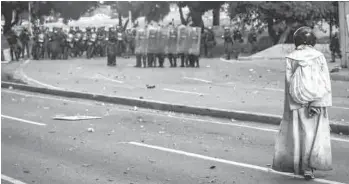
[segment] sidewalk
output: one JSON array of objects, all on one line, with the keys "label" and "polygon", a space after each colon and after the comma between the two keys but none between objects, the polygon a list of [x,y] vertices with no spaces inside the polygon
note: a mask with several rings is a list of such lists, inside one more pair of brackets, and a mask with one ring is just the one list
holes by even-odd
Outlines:
[{"label": "sidewalk", "polygon": [[[16,76],[33,86],[57,89],[62,89],[101,94],[109,96],[118,96],[129,97],[137,99],[159,101],[162,103],[179,104],[189,106],[198,106],[207,108],[251,112],[264,114],[268,114],[281,117],[283,109],[283,103],[284,71],[282,61],[232,61],[226,62],[216,59],[201,59],[201,68],[168,68],[136,68],[132,67],[135,63],[134,59],[118,59],[118,68],[107,67],[105,59],[94,59],[90,60],[82,59],[71,59],[73,60],[55,61],[30,61],[19,68],[16,72]],[[331,117],[331,121],[349,125],[349,82],[339,81],[332,81],[333,95],[333,106],[329,110]],[[147,88],[147,85],[156,87],[151,89]]]}]

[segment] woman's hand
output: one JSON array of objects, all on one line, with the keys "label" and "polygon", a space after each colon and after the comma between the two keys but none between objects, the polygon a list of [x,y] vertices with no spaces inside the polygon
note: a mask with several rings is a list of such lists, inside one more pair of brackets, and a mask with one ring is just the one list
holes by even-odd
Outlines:
[{"label": "woman's hand", "polygon": [[308,109],[308,113],[309,117],[313,117],[316,113],[317,115],[321,113],[321,107],[315,107],[309,106]]}]

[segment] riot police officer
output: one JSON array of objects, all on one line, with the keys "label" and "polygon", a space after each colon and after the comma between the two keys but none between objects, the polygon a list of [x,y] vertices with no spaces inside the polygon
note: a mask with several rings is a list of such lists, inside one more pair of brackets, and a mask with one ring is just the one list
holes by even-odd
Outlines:
[{"label": "riot police officer", "polygon": [[224,34],[222,37],[224,40],[224,47],[225,55],[227,60],[230,60],[231,52],[232,52],[233,40],[232,33],[231,35],[230,29],[229,27],[225,27]]},{"label": "riot police officer", "polygon": [[116,62],[117,50],[118,50],[117,45],[118,40],[117,38],[117,34],[115,29],[111,28],[110,31],[107,46],[107,66],[116,66]]},{"label": "riot police officer", "polygon": [[173,26],[171,25],[169,29],[170,29],[169,33],[168,44],[168,58],[170,63],[170,67],[177,67],[177,33],[178,35],[177,29]]},{"label": "riot police officer", "polygon": [[213,56],[212,49],[216,46],[216,42],[214,33],[212,29],[212,27],[209,27],[206,35],[206,39],[205,42],[207,50],[207,56],[210,58],[214,57]]},{"label": "riot police officer", "polygon": [[144,68],[147,67],[147,35],[146,37],[147,30],[142,28],[137,28],[136,32],[135,43],[135,47],[136,63],[135,67],[142,67],[142,63]]},{"label": "riot police officer", "polygon": [[75,29],[75,33],[81,33],[81,31],[79,27],[80,26],[76,26]]},{"label": "riot police officer", "polygon": [[74,27],[72,25],[69,30],[69,34],[73,34],[74,36],[75,32]]},{"label": "riot police officer", "polygon": [[28,30],[26,29],[28,28],[24,28],[21,33],[20,35],[20,39],[22,43],[23,47],[22,48],[22,58],[24,58],[25,49],[27,52],[27,57],[30,58],[29,43],[31,35],[30,34]]},{"label": "riot police officer", "polygon": [[338,32],[336,32],[333,36],[330,42],[330,44],[331,58],[332,59],[331,62],[335,62],[335,59],[336,55],[340,58],[342,57],[340,48],[339,37]]},{"label": "riot police officer", "polygon": [[249,33],[248,36],[248,42],[250,43],[251,47],[251,52],[254,53],[256,48],[257,38],[257,34],[254,28],[252,28]]},{"label": "riot police officer", "polygon": [[234,44],[233,48],[234,58],[237,59],[238,59],[238,57],[242,50],[241,46],[244,41],[243,42],[243,37],[241,32],[239,31],[241,30],[235,29],[233,32],[233,38]]}]

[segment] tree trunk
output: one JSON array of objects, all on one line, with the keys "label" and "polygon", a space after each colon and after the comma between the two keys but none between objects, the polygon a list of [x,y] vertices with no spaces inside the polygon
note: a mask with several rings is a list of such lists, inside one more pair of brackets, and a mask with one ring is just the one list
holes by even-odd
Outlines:
[{"label": "tree trunk", "polygon": [[299,25],[299,23],[298,22],[294,22],[292,23],[286,23],[287,28],[286,29],[281,35],[279,40],[278,43],[278,44],[282,44],[285,43],[288,37],[291,32],[292,28],[293,28]]},{"label": "tree trunk", "polygon": [[4,31],[5,34],[11,29],[12,25],[12,21],[13,17],[12,14],[12,8],[7,9],[9,10],[6,9],[6,11],[3,11],[2,14],[3,15],[5,20]]},{"label": "tree trunk", "polygon": [[276,33],[276,32],[273,27],[274,25],[273,18],[269,17],[270,18],[267,18],[268,29],[268,33],[271,38],[272,38],[274,45],[278,42],[279,38],[279,37]]},{"label": "tree trunk", "polygon": [[179,11],[181,22],[183,25],[187,25],[187,21],[185,19],[183,14],[182,7],[179,7]]},{"label": "tree trunk", "polygon": [[123,30],[126,30],[127,28],[128,22],[129,24],[130,19],[127,19],[127,20],[124,25],[123,28]]},{"label": "tree trunk", "polygon": [[288,25],[287,26],[286,30],[282,33],[279,40],[278,39],[278,44],[282,44],[286,42],[288,36],[291,31],[292,27]]},{"label": "tree trunk", "polygon": [[119,26],[122,27],[123,26],[122,21],[122,16],[120,15],[118,16],[119,22]]},{"label": "tree trunk", "polygon": [[220,24],[220,7],[213,9],[212,14],[213,12],[213,26],[219,26]]},{"label": "tree trunk", "polygon": [[194,10],[196,9],[190,8],[190,11],[192,19],[193,25],[191,26],[200,27],[204,26],[203,23],[202,16],[202,12],[196,11]]},{"label": "tree trunk", "polygon": [[332,14],[330,14],[330,19],[329,24],[330,28],[329,33],[329,39],[331,42],[332,38],[332,31],[333,23]]}]

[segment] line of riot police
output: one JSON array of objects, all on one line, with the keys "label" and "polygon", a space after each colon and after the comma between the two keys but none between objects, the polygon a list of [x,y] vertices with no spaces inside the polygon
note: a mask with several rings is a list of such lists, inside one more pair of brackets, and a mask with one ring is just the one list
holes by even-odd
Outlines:
[{"label": "line of riot police", "polygon": [[77,57],[81,57],[85,53],[87,59],[95,57],[103,57],[107,56],[108,46],[111,42],[116,44],[115,51],[116,55],[121,56],[125,51],[131,49],[126,49],[126,46],[132,46],[132,36],[128,36],[125,34],[133,34],[130,30],[123,31],[120,27],[109,27],[109,31],[104,27],[98,27],[100,28],[92,27],[88,27],[85,29],[80,30],[78,26],[74,29],[72,26],[69,30],[65,30],[61,28],[57,28],[35,29],[34,34],[32,53],[34,59],[40,59],[49,58],[53,60],[56,59],[65,59]]},{"label": "line of riot police", "polygon": [[136,28],[135,47],[136,63],[136,67],[164,67],[165,58],[168,58],[171,67],[177,67],[177,59],[180,59],[181,67],[199,67],[200,48],[201,40],[201,35],[202,31],[200,27],[192,27],[188,26],[180,25],[176,27],[172,25],[168,26],[154,26],[150,25],[143,28]]},{"label": "line of riot police", "polygon": [[33,35],[30,34],[27,28],[24,28],[19,32],[12,30],[6,34],[7,40],[10,46],[11,58],[12,60],[16,59],[18,61],[20,57],[24,57],[25,52],[27,52],[27,57],[30,58],[30,54],[35,60],[44,59],[65,59],[83,56],[85,54],[88,59],[94,57],[106,57],[108,49],[107,48],[110,42],[109,40],[111,37],[115,37],[115,43],[113,39],[112,44],[116,44],[114,53],[119,56],[129,57],[134,51],[134,34],[129,28],[125,31],[118,26],[114,27],[110,26],[108,31],[105,27],[88,27],[84,29],[80,29],[79,27],[70,27],[70,29],[66,29],[55,27],[52,28],[42,26],[33,28]]},{"label": "line of riot police", "polygon": [[[70,29],[65,29],[56,27],[50,28],[42,26],[35,28],[32,36],[25,27],[18,36],[12,34],[8,38],[11,48],[11,56],[13,61],[12,50],[17,60],[20,56],[24,57],[25,50],[29,59],[29,45],[32,45],[31,54],[34,59],[65,59],[77,57],[82,57],[85,53],[85,57],[89,59],[95,57],[103,57],[107,56],[107,66],[116,66],[116,57],[121,56],[127,58],[132,55],[136,55],[136,67],[164,67],[164,63],[166,58],[168,59],[171,67],[177,67],[177,60],[180,60],[180,67],[199,67],[199,59],[201,51],[206,55],[210,56],[210,52],[216,43],[214,34],[212,29],[201,28],[181,25],[177,26],[171,24],[168,26],[155,26],[151,25],[123,30],[120,26],[100,27],[88,27],[84,29],[77,27],[70,27]],[[232,31],[227,27],[223,35],[226,58],[230,59],[232,54],[238,49],[233,49],[233,45],[243,42],[242,35],[238,30]],[[254,34],[251,41],[249,36],[249,42],[254,42],[257,40]],[[32,44],[28,43],[32,40]]]}]

